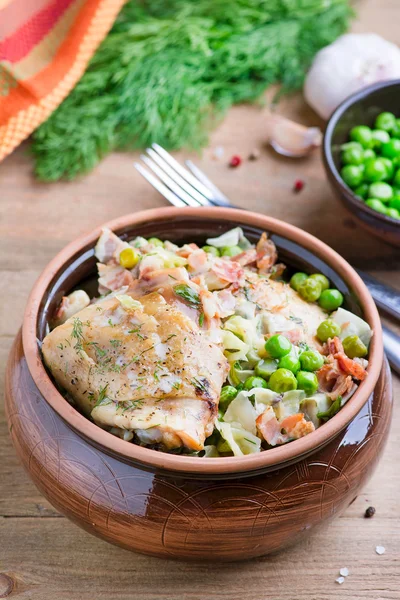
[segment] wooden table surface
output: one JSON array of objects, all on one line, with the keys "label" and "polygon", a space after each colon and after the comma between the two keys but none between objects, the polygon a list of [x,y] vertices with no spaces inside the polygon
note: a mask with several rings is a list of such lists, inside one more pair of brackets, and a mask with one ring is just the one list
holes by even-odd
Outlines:
[{"label": "wooden table surface", "polygon": [[[41,600],[128,600],[175,600],[179,598],[190,600],[253,600],[395,599],[400,599],[400,410],[395,410],[393,424],[384,457],[371,481],[341,518],[303,543],[283,553],[240,564],[188,564],[161,560],[129,553],[90,536],[63,517],[41,496],[18,462],[8,436],[1,396],[0,422],[0,597],[4,597],[4,573],[14,580],[13,597]],[[134,211],[164,205],[164,200],[133,170],[133,154],[115,154],[109,157],[90,175],[72,183],[40,184],[32,178],[32,164],[25,145],[0,164],[0,346],[1,380],[12,341],[20,325],[25,303],[32,284],[48,261],[66,244],[78,235],[112,218]],[[267,109],[258,107],[236,107],[213,134],[208,149],[194,159],[226,193],[238,205],[285,220],[318,236],[350,261],[400,288],[399,258],[400,252],[366,235],[344,211],[330,192],[318,153],[308,160],[294,161],[277,157],[264,146]],[[357,4],[359,19],[354,25],[354,31],[374,31],[396,42],[400,42],[398,28],[400,9],[398,0],[360,0]],[[305,123],[319,123],[298,95],[282,102],[280,111]],[[245,161],[239,169],[232,170],[227,167],[228,158],[235,153],[246,157],[253,148],[261,148],[261,158],[254,162]],[[350,574],[342,586],[335,582],[340,567],[348,567]],[[293,181],[298,178],[305,180],[305,189],[298,195],[292,193]],[[376,507],[376,516],[369,520],[362,518],[368,505]],[[218,146],[224,147],[224,159],[214,160],[212,151]],[[380,557],[374,552],[377,545],[385,545],[386,553]],[[400,390],[400,380],[394,376],[395,396]]]}]

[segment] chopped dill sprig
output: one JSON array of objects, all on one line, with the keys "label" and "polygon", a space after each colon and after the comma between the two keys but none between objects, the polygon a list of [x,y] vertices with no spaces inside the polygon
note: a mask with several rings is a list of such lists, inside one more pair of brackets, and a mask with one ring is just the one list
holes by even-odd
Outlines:
[{"label": "chopped dill sprig", "polygon": [[73,320],[73,327],[71,333],[71,338],[72,338],[76,339],[74,349],[79,353],[83,352],[83,343],[84,339],[83,332],[83,324],[79,317],[75,317]]},{"label": "chopped dill sprig", "polygon": [[117,348],[122,345],[122,340],[112,339],[111,338],[110,343],[114,348]]},{"label": "chopped dill sprig", "polygon": [[196,389],[204,393],[208,393],[208,382],[205,378],[201,379],[200,379],[196,377],[192,378],[191,383]]},{"label": "chopped dill sprig", "polygon": [[97,401],[95,405],[95,407],[99,406],[107,402],[108,403],[112,402],[111,401],[108,397],[107,399],[106,391],[107,393],[108,384],[107,384],[102,388],[100,388]]}]

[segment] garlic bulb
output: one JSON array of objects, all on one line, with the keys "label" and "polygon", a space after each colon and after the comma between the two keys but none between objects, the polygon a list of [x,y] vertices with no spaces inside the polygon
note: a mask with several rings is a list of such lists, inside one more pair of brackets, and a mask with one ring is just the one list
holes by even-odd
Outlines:
[{"label": "garlic bulb", "polygon": [[307,76],[304,87],[304,95],[306,100],[322,118],[327,119],[342,101],[354,92],[375,82],[400,78],[400,49],[394,44],[389,42],[378,35],[372,34],[347,34],[340,37],[333,43],[318,52]]}]

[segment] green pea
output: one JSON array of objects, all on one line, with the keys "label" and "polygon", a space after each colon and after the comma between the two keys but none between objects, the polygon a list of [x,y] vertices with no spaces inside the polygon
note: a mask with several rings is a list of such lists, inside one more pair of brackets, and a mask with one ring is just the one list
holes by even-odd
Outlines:
[{"label": "green pea", "polygon": [[376,154],[374,150],[370,149],[365,149],[364,152],[363,157],[364,161],[368,161],[366,160],[371,159],[376,158]]},{"label": "green pea", "polygon": [[302,371],[315,371],[319,369],[323,366],[324,362],[324,358],[319,352],[311,350],[303,352],[300,356],[300,362]]},{"label": "green pea", "polygon": [[329,319],[322,322],[319,326],[317,330],[317,335],[318,339],[322,342],[326,342],[329,338],[333,338],[340,335],[341,329],[339,325],[334,321]]},{"label": "green pea", "polygon": [[363,175],[364,179],[369,182],[383,181],[387,175],[387,166],[381,158],[375,159],[370,159],[366,161],[365,165],[365,169]]},{"label": "green pea", "polygon": [[149,244],[150,243],[157,247],[163,247],[164,245],[163,241],[158,238],[154,237],[150,238],[148,240]]},{"label": "green pea", "polygon": [[296,374],[300,369],[300,362],[295,352],[292,352],[281,358],[278,364],[278,367],[281,368],[290,370],[292,373]]},{"label": "green pea", "polygon": [[368,194],[369,187],[367,183],[362,183],[361,185],[357,187],[354,191],[355,195],[361,198],[362,199],[366,199]]},{"label": "green pea", "polygon": [[387,143],[390,139],[390,136],[387,131],[382,130],[378,129],[376,129],[372,131],[372,147],[378,150],[380,149],[383,143]]},{"label": "green pea", "polygon": [[398,195],[394,195],[394,196],[389,202],[389,208],[393,208],[399,211],[400,211],[400,194]]},{"label": "green pea", "polygon": [[385,131],[390,133],[396,126],[396,118],[394,114],[390,112],[383,112],[377,116],[375,123],[375,128]]},{"label": "green pea", "polygon": [[396,119],[396,124],[392,132],[392,136],[396,137],[394,138],[399,138],[400,136],[400,119]]},{"label": "green pea", "polygon": [[321,289],[322,291],[326,289],[328,289],[330,284],[328,279],[325,275],[318,273],[310,275],[310,279],[318,281],[321,285]]},{"label": "green pea", "polygon": [[355,147],[347,148],[342,151],[342,155],[341,157],[343,164],[347,164],[358,165],[362,164],[364,159],[364,149],[360,146],[359,148]]},{"label": "green pea", "polygon": [[280,358],[288,354],[292,349],[292,345],[290,341],[284,336],[280,334],[275,334],[268,339],[265,344],[265,348],[269,355],[273,358]]},{"label": "green pea", "polygon": [[368,351],[367,348],[360,338],[356,335],[346,337],[343,341],[343,348],[347,356],[352,359],[357,357],[361,358],[367,355]]},{"label": "green pea", "polygon": [[370,148],[372,141],[372,132],[370,128],[366,126],[361,125],[354,127],[350,130],[350,139],[359,143],[365,148]]},{"label": "green pea", "polygon": [[322,289],[320,282],[316,280],[309,277],[309,278],[302,283],[298,288],[298,292],[301,297],[308,302],[313,302],[317,301],[321,294]]},{"label": "green pea", "polygon": [[350,141],[345,143],[340,146],[341,151],[344,152],[345,150],[354,148],[363,150],[363,146],[359,143],[354,141]]},{"label": "green pea", "polygon": [[381,200],[375,199],[370,199],[366,201],[366,205],[377,212],[384,214],[386,214],[387,207],[384,204]]},{"label": "green pea", "polygon": [[297,272],[291,277],[290,281],[290,285],[293,289],[297,291],[300,284],[304,282],[307,278],[308,280],[308,275],[305,273],[301,272]]},{"label": "green pea", "polygon": [[[344,182],[351,188],[355,188],[361,184],[363,179],[363,171],[361,166],[353,165],[345,165],[341,170],[340,174]],[[386,169],[385,172],[386,174]]]},{"label": "green pea", "polygon": [[213,255],[214,256],[219,257],[220,255],[218,248],[211,246],[203,246],[202,250],[203,249],[206,252]]},{"label": "green pea", "polygon": [[317,391],[318,387],[318,381],[317,377],[315,373],[304,371],[299,371],[296,376],[298,389],[304,390],[308,396],[312,396]]},{"label": "green pea", "polygon": [[400,219],[400,212],[394,208],[387,208],[385,214],[390,217],[396,219]]},{"label": "green pea", "polygon": [[392,181],[392,185],[395,187],[400,187],[400,169],[398,169],[395,174]]},{"label": "green pea", "polygon": [[383,202],[388,202],[393,196],[393,188],[388,184],[384,182],[375,182],[370,185],[368,193],[368,197],[380,200]]},{"label": "green pea", "polygon": [[285,392],[297,389],[297,381],[295,376],[289,369],[280,368],[271,375],[269,382],[269,388],[273,391],[277,393],[285,393]]},{"label": "green pea", "polygon": [[277,361],[273,359],[264,359],[259,361],[255,367],[255,374],[263,379],[268,380],[272,374],[272,373],[276,371],[278,367]]},{"label": "green pea", "polygon": [[391,159],[398,157],[400,154],[400,140],[395,138],[391,138],[388,142],[382,145],[381,152],[384,157]]},{"label": "green pea", "polygon": [[232,386],[228,385],[223,387],[222,387],[220,395],[219,404],[220,408],[225,412],[229,405],[236,396],[237,396],[238,392],[236,388]]},{"label": "green pea", "polygon": [[221,248],[221,256],[233,257],[241,253],[242,249],[238,246],[228,246],[230,247],[225,247]]},{"label": "green pea", "polygon": [[327,289],[322,292],[319,301],[319,305],[325,310],[330,311],[334,311],[342,305],[343,301],[343,296],[339,290],[335,289]]},{"label": "green pea", "polygon": [[392,160],[389,159],[384,157],[381,157],[381,159],[385,164],[387,169],[387,173],[385,178],[386,180],[390,180],[392,178],[395,168]]},{"label": "green pea", "polygon": [[244,389],[248,391],[255,388],[266,388],[268,387],[267,383],[263,378],[255,376],[251,376],[246,379],[244,383]]}]

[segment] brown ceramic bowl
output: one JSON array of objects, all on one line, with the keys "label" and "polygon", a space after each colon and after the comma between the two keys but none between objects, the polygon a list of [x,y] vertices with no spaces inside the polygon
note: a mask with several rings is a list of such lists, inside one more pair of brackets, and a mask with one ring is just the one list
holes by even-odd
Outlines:
[{"label": "brown ceramic bowl", "polygon": [[270,233],[278,248],[280,259],[297,270],[323,272],[343,294],[348,308],[366,319],[373,329],[368,376],[351,399],[335,417],[307,437],[256,455],[227,458],[200,458],[171,455],[140,447],[120,439],[101,429],[74,409],[57,390],[42,363],[37,341],[44,337],[48,321],[62,296],[78,285],[90,289],[95,280],[95,260],[93,251],[100,229],[83,236],[65,248],[47,267],[35,285],[27,305],[21,336],[17,338],[9,362],[6,387],[6,406],[12,438],[22,461],[41,490],[57,508],[89,531],[127,548],[166,557],[238,559],[268,553],[294,541],[306,531],[344,509],[369,475],[383,448],[391,413],[391,385],[387,364],[383,362],[382,332],[377,309],[363,282],[347,262],[316,238],[290,225],[262,215],[231,209],[187,209],[165,208],[128,215],[106,225],[118,234],[129,239],[137,235],[155,236],[177,242],[192,241],[203,243],[207,239],[240,224],[248,238],[255,242],[264,229]]},{"label": "brown ceramic bowl", "polygon": [[323,155],[324,163],[329,180],[338,197],[362,227],[369,231],[370,233],[395,246],[400,246],[400,221],[377,212],[367,206],[364,201],[360,200],[341,178],[340,173],[340,146],[349,140],[349,130],[356,125],[367,125],[372,127],[378,114],[385,111],[393,112],[399,117],[400,80],[392,80],[392,81],[374,84],[348,97],[336,110],[329,119],[325,132],[323,146]]}]

